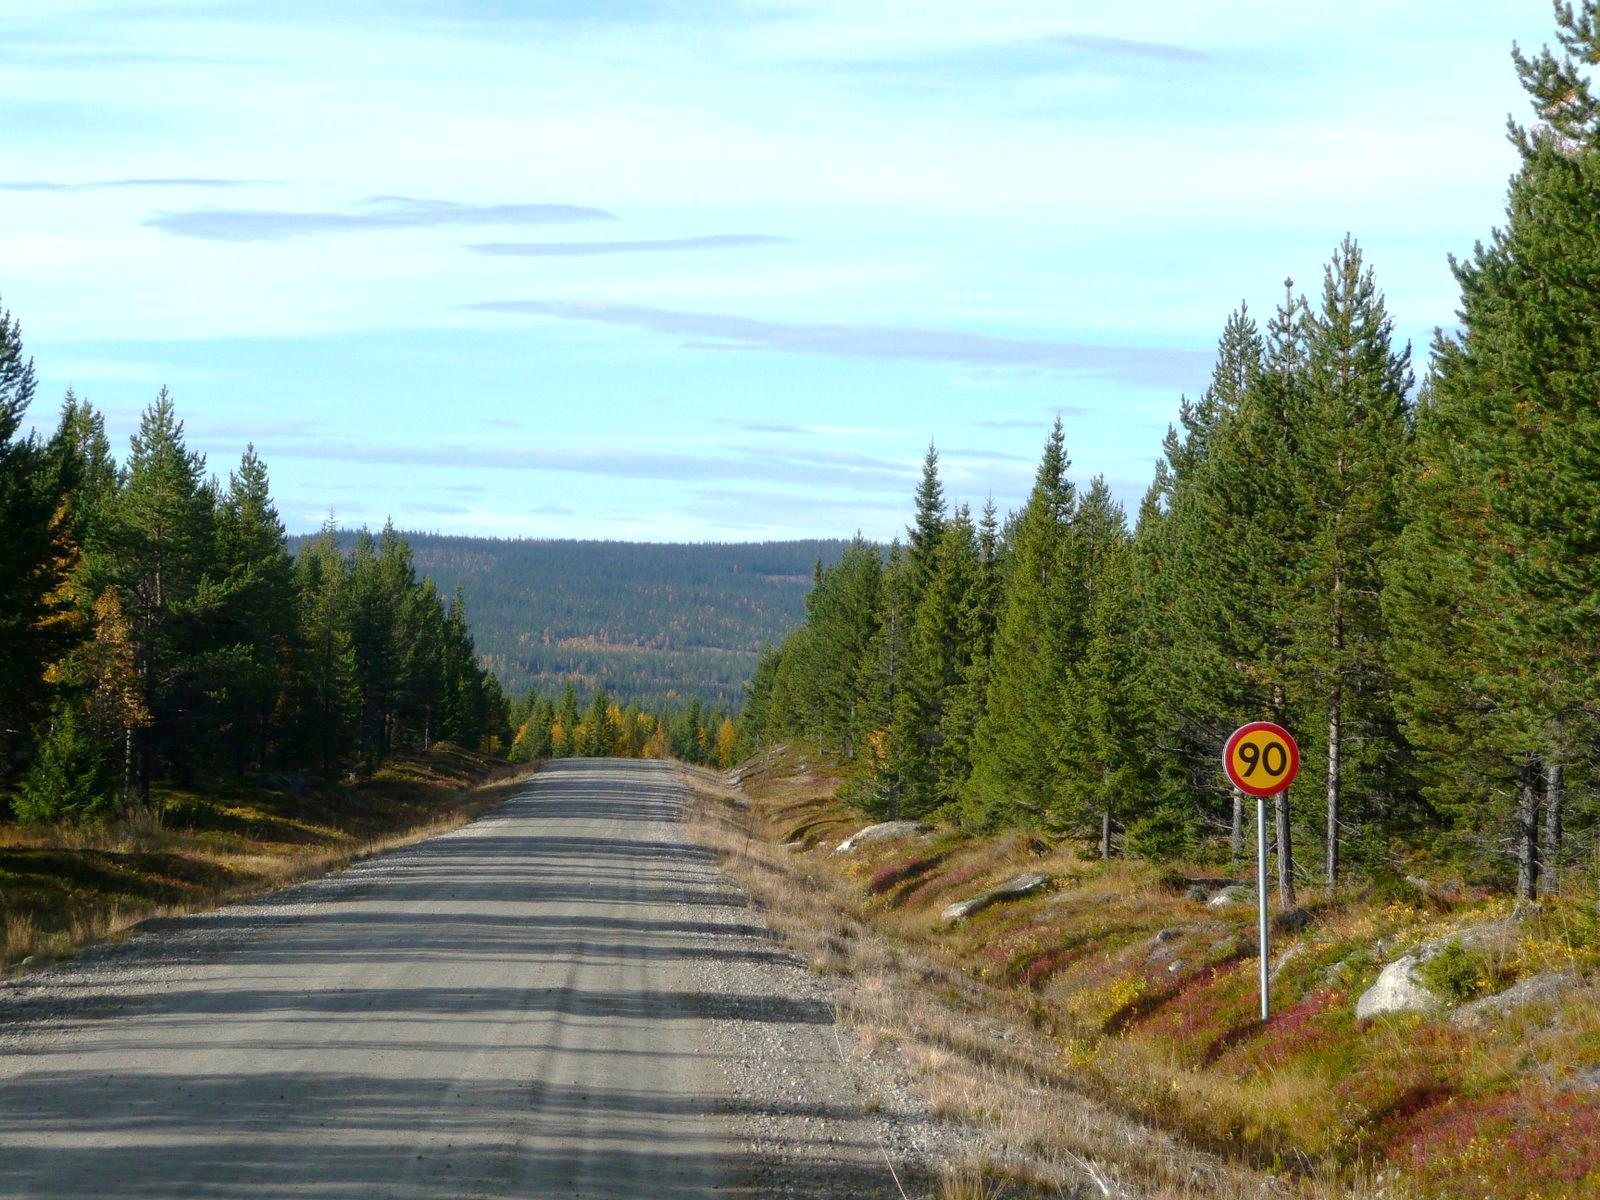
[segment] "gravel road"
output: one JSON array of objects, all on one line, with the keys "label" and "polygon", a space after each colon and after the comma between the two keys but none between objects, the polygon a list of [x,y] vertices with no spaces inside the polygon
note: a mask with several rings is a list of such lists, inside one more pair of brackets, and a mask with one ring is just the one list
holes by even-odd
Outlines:
[{"label": "gravel road", "polygon": [[841,1069],[826,989],[781,953],[707,852],[689,843],[679,820],[684,793],[672,768],[658,763],[571,759],[546,768],[515,799],[460,830],[254,902],[179,921],[0,987],[0,1197],[571,1197],[673,1200],[714,1196],[898,1197],[887,1158],[912,1196],[927,1188],[911,1150],[925,1143],[916,1113],[887,1110],[858,1071]]}]

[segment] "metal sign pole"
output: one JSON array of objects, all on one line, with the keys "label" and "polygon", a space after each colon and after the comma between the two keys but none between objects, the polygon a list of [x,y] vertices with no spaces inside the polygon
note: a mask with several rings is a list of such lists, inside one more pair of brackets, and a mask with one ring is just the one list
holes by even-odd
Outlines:
[{"label": "metal sign pole", "polygon": [[1266,797],[1257,797],[1257,882],[1259,927],[1260,1013],[1262,1021],[1268,1021],[1270,1014],[1269,975],[1270,946],[1267,892],[1268,886],[1266,817]]}]

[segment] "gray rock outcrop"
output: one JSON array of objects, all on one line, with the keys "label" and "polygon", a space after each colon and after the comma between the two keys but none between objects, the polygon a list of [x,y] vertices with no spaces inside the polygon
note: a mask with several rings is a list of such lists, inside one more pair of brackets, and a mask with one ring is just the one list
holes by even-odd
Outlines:
[{"label": "gray rock outcrop", "polygon": [[1254,890],[1244,885],[1230,885],[1217,892],[1205,901],[1208,907],[1223,907],[1239,903],[1254,901]]},{"label": "gray rock outcrop", "polygon": [[1475,999],[1461,1006],[1453,1019],[1462,1025],[1502,1017],[1513,1009],[1526,1004],[1558,999],[1583,984],[1582,978],[1576,971],[1569,969],[1556,969],[1542,972],[1524,978],[1503,991]]},{"label": "gray rock outcrop", "polygon": [[1023,898],[1041,891],[1050,884],[1050,876],[1040,873],[1027,873],[1008,880],[967,899],[953,903],[943,910],[939,919],[941,924],[950,925],[975,914],[999,902]]},{"label": "gray rock outcrop", "polygon": [[1356,1016],[1361,1020],[1385,1013],[1412,1011],[1425,1012],[1437,1010],[1444,1005],[1444,999],[1432,991],[1417,977],[1416,971],[1426,959],[1420,951],[1413,951],[1386,965],[1374,983],[1357,999]]},{"label": "gray rock outcrop", "polygon": [[923,822],[907,821],[892,821],[867,826],[841,842],[834,850],[834,854],[847,854],[863,846],[906,837],[916,836],[931,831],[931,826]]}]

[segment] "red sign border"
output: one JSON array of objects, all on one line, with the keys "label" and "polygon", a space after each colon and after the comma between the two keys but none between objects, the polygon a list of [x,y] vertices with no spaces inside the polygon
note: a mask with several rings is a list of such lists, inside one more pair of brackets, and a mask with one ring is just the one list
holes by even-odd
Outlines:
[{"label": "red sign border", "polygon": [[[1300,750],[1294,737],[1284,728],[1274,723],[1259,721],[1240,726],[1229,738],[1224,748],[1223,761],[1225,772],[1233,785],[1241,791],[1254,797],[1265,798],[1274,796],[1288,789],[1298,775],[1300,764]],[[1269,790],[1247,783],[1235,773],[1232,760],[1234,748],[1241,739],[1254,732],[1271,732],[1280,735],[1289,748],[1290,760],[1283,782]]]}]

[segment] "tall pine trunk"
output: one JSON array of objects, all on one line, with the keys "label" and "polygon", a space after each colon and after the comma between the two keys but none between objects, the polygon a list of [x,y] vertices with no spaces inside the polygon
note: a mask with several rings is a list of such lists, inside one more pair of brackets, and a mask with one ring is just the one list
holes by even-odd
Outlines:
[{"label": "tall pine trunk", "polygon": [[1339,828],[1341,791],[1342,685],[1336,681],[1330,698],[1326,796],[1327,820],[1325,862],[1326,881],[1330,889],[1337,885],[1339,866]]},{"label": "tall pine trunk", "polygon": [[1546,889],[1552,893],[1559,890],[1559,866],[1563,833],[1564,807],[1564,759],[1559,747],[1552,750],[1545,766],[1545,804],[1541,851],[1541,857],[1546,877]]},{"label": "tall pine trunk", "polygon": [[1289,793],[1287,789],[1274,796],[1274,803],[1277,847],[1278,887],[1280,907],[1283,911],[1293,910],[1297,902],[1293,874],[1293,864],[1289,812]]},{"label": "tall pine trunk", "polygon": [[1529,754],[1524,756],[1520,774],[1515,816],[1516,822],[1516,858],[1518,871],[1517,894],[1519,901],[1535,901],[1538,897],[1540,867],[1537,777],[1539,773],[1539,764],[1536,756]]},{"label": "tall pine trunk", "polygon": [[[1293,874],[1292,842],[1289,813],[1289,791],[1286,787],[1273,798],[1277,852],[1278,888],[1280,907],[1285,912],[1293,909],[1297,902]],[[1281,726],[1285,725],[1286,696],[1282,684],[1275,684],[1272,689],[1272,720]]]},{"label": "tall pine trunk", "polygon": [[1230,862],[1237,863],[1241,857],[1243,846],[1244,795],[1235,788],[1232,794],[1232,811],[1230,837]]},{"label": "tall pine trunk", "polygon": [[1110,856],[1111,844],[1112,814],[1108,804],[1102,811],[1101,816],[1100,851],[1101,860],[1108,860]]}]

